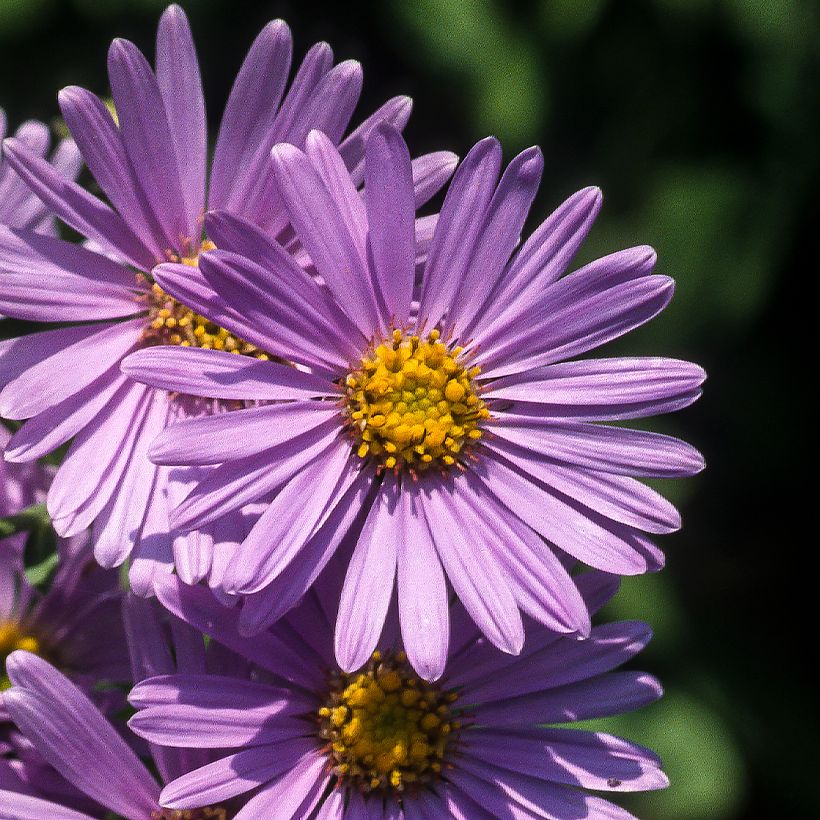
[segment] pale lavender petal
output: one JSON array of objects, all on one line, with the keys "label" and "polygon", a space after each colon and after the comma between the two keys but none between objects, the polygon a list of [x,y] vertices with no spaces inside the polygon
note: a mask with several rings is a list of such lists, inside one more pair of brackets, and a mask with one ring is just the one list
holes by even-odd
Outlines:
[{"label": "pale lavender petal", "polygon": [[70,782],[93,799],[133,820],[143,820],[156,806],[159,787],[131,749],[86,696],[47,663],[27,653],[15,652],[7,660],[7,672],[15,686],[4,695],[5,703],[15,722],[36,747],[39,753]]},{"label": "pale lavender petal", "polygon": [[500,564],[493,553],[487,548],[483,533],[467,525],[453,511],[459,507],[457,498],[449,494],[445,498],[443,486],[424,499],[424,514],[448,578],[460,600],[478,626],[495,646],[509,654],[519,654],[524,642],[524,630],[517,604]]},{"label": "pale lavender petal", "polygon": [[14,380],[7,384],[0,394],[0,413],[8,418],[20,419],[35,415],[77,393],[108,370],[137,342],[144,327],[144,320],[138,319],[125,322],[106,323],[94,325],[95,332],[30,367]]},{"label": "pale lavender petal", "polygon": [[393,590],[397,558],[397,536],[402,526],[397,507],[399,491],[392,474],[387,476],[370,511],[349,564],[341,594],[335,633],[335,651],[340,666],[346,671],[356,670],[366,662],[375,648],[381,633]]},{"label": "pale lavender petal", "polygon": [[287,484],[282,488],[256,523],[234,557],[234,562],[225,579],[224,588],[229,592],[253,593],[259,591],[285,571],[311,536],[315,534],[345,494],[357,476],[359,466],[354,463],[354,456],[347,442],[340,441],[336,447],[318,457],[304,468]]},{"label": "pale lavender petal", "polygon": [[155,463],[177,465],[215,464],[251,456],[281,444],[338,416],[339,410],[334,404],[309,401],[298,401],[219,413],[214,415],[184,420],[171,425],[156,439],[150,450],[150,457]]},{"label": "pale lavender petal", "polygon": [[327,756],[315,750],[308,752],[289,769],[274,781],[267,784],[259,794],[251,798],[245,806],[235,816],[235,820],[256,820],[262,817],[300,818],[312,816],[312,811],[325,789],[331,777],[327,770]]},{"label": "pale lavender petal", "polygon": [[694,447],[679,439],[661,434],[625,428],[560,420],[542,420],[535,417],[498,413],[491,426],[494,436],[514,444],[528,451],[534,462],[544,458],[599,471],[622,475],[670,478],[692,476],[705,467],[702,455]]},{"label": "pale lavender petal", "polygon": [[474,323],[484,318],[483,307],[502,275],[512,252],[519,241],[521,232],[540,183],[544,162],[541,150],[536,147],[526,150],[513,159],[504,172],[487,209],[485,220],[476,243],[472,258],[460,284],[460,298],[455,302],[451,316],[459,331],[465,337],[469,336]]},{"label": "pale lavender petal", "polygon": [[441,190],[453,174],[458,162],[458,156],[448,151],[438,151],[422,155],[412,161],[412,174],[415,209],[419,208],[427,202]]},{"label": "pale lavender petal", "polygon": [[154,387],[191,395],[222,399],[293,400],[323,397],[338,397],[340,388],[324,378],[276,362],[264,361],[223,351],[175,346],[159,346],[139,350],[125,358],[121,364],[122,372],[133,379]]},{"label": "pale lavender petal", "polygon": [[75,86],[70,86],[59,91],[58,99],[61,111],[89,169],[102,190],[134,233],[156,259],[163,259],[163,250],[146,216],[150,211],[144,194],[137,184],[119,130],[109,110],[97,96],[82,88]]},{"label": "pale lavender petal", "polygon": [[187,214],[187,235],[198,242],[201,229],[200,219],[205,203],[205,183],[207,152],[206,114],[198,62],[188,20],[181,7],[175,4],[168,7],[161,17],[157,33],[156,56],[156,77],[165,108],[173,142]]},{"label": "pale lavender petal", "polygon": [[141,309],[136,300],[134,274],[103,256],[88,251],[80,246],[25,230],[0,226],[0,310],[17,318],[39,321],[79,321],[111,318],[136,314]]},{"label": "pale lavender petal", "polygon": [[337,301],[367,337],[380,326],[378,310],[372,284],[356,249],[355,243],[332,197],[306,155],[291,145],[281,144],[275,147],[272,154],[277,181],[291,221],[299,238]]},{"label": "pale lavender petal", "polygon": [[409,151],[400,133],[390,126],[383,125],[376,128],[367,143],[365,173],[365,196],[367,209],[368,245],[372,268],[386,307],[385,328],[403,326],[409,318],[415,273],[415,213],[412,172]]},{"label": "pale lavender petal", "polygon": [[137,237],[122,218],[106,205],[72,181],[66,178],[47,161],[37,157],[16,140],[8,139],[3,142],[4,157],[32,190],[39,197],[68,225],[90,239],[95,241],[120,258],[124,258],[139,269],[149,270],[155,261],[153,254]]},{"label": "pale lavender petal", "polygon": [[[396,508],[391,519],[392,533],[388,536],[397,543],[397,584],[399,615],[404,646],[410,663],[420,676],[427,680],[436,680],[443,674],[446,663],[449,640],[449,617],[448,596],[444,573],[435,545],[435,538],[425,518],[422,506],[426,500],[412,488],[403,487],[399,490]],[[377,577],[382,567],[371,565],[370,574]]]},{"label": "pale lavender petal", "polygon": [[309,105],[302,111],[297,113],[297,117],[285,139],[300,147],[309,130],[322,131],[334,144],[339,141],[347,127],[360,97],[363,81],[363,71],[360,63],[354,60],[346,60],[335,66],[323,76],[312,95]]},{"label": "pale lavender petal", "polygon": [[51,820],[93,820],[91,815],[75,811],[47,800],[11,791],[0,790],[0,802],[3,820],[42,820],[47,817]]},{"label": "pale lavender petal", "polygon": [[273,745],[251,748],[227,756],[181,777],[169,784],[163,789],[160,799],[161,805],[174,809],[187,809],[200,807],[204,804],[218,803],[258,787],[292,768],[298,760],[314,748],[317,740],[310,738],[296,738]]},{"label": "pale lavender petal", "polygon": [[447,193],[430,250],[424,276],[419,313],[420,320],[432,328],[453,306],[457,289],[466,271],[485,219],[485,214],[495,188],[501,161],[501,148],[496,139],[486,138],[475,145],[459,166]]},{"label": "pale lavender petal", "polygon": [[280,100],[286,84],[291,61],[292,43],[290,31],[284,21],[276,20],[266,25],[255,39],[238,73],[225,108],[216,144],[212,166],[208,208],[241,209],[245,190],[249,182],[258,174],[259,154],[263,152],[265,158],[273,142],[272,130]]},{"label": "pale lavender petal", "polygon": [[146,59],[133,43],[117,37],[110,45],[108,57],[109,78],[123,143],[135,175],[136,182],[150,208],[156,227],[156,236],[166,249],[182,251],[188,250],[191,238],[188,231],[186,204],[182,193],[180,172],[165,107],[157,81]]},{"label": "pale lavender petal", "polygon": [[602,195],[599,188],[590,187],[579,191],[570,197],[536,229],[514,257],[496,289],[496,297],[488,302],[481,321],[482,328],[500,325],[503,320],[518,313],[522,306],[533,301],[563,274],[589,231],[601,207]]},{"label": "pale lavender petal", "polygon": [[661,770],[657,757],[647,749],[607,734],[587,732],[570,729],[534,729],[527,731],[477,730],[470,734],[469,747],[470,753],[495,765],[545,780],[600,790],[611,790],[628,792],[662,788],[668,786],[668,780]]}]

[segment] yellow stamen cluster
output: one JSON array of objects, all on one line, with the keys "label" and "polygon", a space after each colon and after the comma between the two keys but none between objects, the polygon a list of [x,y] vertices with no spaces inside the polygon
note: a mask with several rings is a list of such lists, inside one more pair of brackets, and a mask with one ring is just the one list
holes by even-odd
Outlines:
[{"label": "yellow stamen cluster", "polygon": [[489,416],[489,411],[478,396],[473,381],[480,372],[478,367],[467,368],[459,359],[462,347],[449,348],[440,340],[439,332],[433,329],[425,339],[394,330],[392,338],[375,347],[346,378],[347,410],[350,424],[357,436],[357,455],[362,458],[374,456],[388,469],[407,466],[412,470],[427,469],[432,466],[448,467],[455,464],[465,447],[482,436],[479,423]]},{"label": "yellow stamen cluster", "polygon": [[[151,344],[165,344],[221,350],[266,360],[270,357],[255,346],[243,340],[190,309],[164,292],[158,284],[153,283],[147,298],[149,325],[143,337]],[[199,254],[181,258],[170,254],[170,260],[194,267],[198,266]],[[201,244],[200,253],[215,249],[215,245],[207,239]],[[145,278],[138,274],[138,281],[143,282]]]},{"label": "yellow stamen cluster", "polygon": [[451,706],[458,696],[452,692],[443,692],[433,685],[416,678],[403,653],[383,653],[376,651],[364,671],[350,674],[336,673],[332,681],[328,703],[319,710],[320,736],[328,741],[335,775],[367,792],[379,789],[401,791],[412,785],[428,783],[438,777],[444,765],[448,745],[461,724],[452,717]]},{"label": "yellow stamen cluster", "polygon": [[178,810],[163,808],[153,811],[151,815],[151,820],[228,820],[228,814],[225,808],[219,807],[206,807],[202,808]]},{"label": "yellow stamen cluster", "polygon": [[15,650],[24,650],[36,654],[41,654],[41,642],[37,637],[26,633],[18,622],[0,622],[0,691],[7,689],[11,685],[5,671],[7,657]]}]

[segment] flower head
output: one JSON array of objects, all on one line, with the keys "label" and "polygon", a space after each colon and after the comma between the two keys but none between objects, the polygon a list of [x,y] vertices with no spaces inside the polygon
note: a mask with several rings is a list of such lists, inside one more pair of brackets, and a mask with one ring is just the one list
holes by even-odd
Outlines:
[{"label": "flower head", "polygon": [[[157,590],[165,605],[224,644],[263,662],[275,677],[269,684],[220,680],[207,675],[155,677],[135,687],[129,698],[138,711],[129,724],[135,732],[158,745],[234,749],[209,765],[178,778],[162,791],[161,804],[182,811],[255,791],[235,819],[263,817],[379,818],[547,816],[557,818],[600,816],[629,818],[627,812],[582,790],[629,791],[661,788],[668,784],[656,756],[647,749],[606,734],[549,726],[628,711],[653,701],[662,694],[659,683],[646,673],[611,671],[638,653],[650,638],[647,626],[635,621],[596,627],[588,639],[559,635],[533,624],[520,660],[498,652],[456,607],[453,645],[446,674],[434,684],[421,680],[408,664],[400,641],[386,632],[381,645],[361,668],[347,674],[335,667],[325,598],[310,591],[301,605],[271,629],[250,640],[238,634],[236,612],[224,610],[210,591],[167,580]],[[593,571],[578,580],[589,607],[596,610],[618,586],[612,577]]]},{"label": "flower head", "polygon": [[156,347],[131,356],[123,364],[125,373],[166,388],[186,368],[191,393],[268,401],[266,406],[181,423],[163,432],[150,452],[159,464],[216,466],[173,513],[174,525],[185,528],[213,521],[243,503],[275,495],[243,542],[223,583],[228,591],[249,596],[240,619],[246,633],[266,627],[300,599],[341,544],[351,548],[336,632],[337,659],[346,672],[360,668],[374,652],[396,583],[404,645],[413,667],[428,680],[441,676],[448,650],[448,581],[491,643],[515,655],[525,642],[521,610],[555,631],[589,633],[589,616],[567,568],[573,558],[610,573],[635,574],[660,568],[664,556],[647,535],[671,532],[681,525],[675,508],[636,478],[687,476],[703,468],[701,454],[679,439],[603,423],[678,409],[697,399],[704,373],[693,363],[661,358],[571,359],[623,334],[658,315],[672,296],[673,280],[652,273],[655,253],[646,247],[620,251],[562,277],[600,207],[600,191],[590,188],[576,193],[516,248],[542,173],[542,154],[531,148],[513,159],[500,178],[501,148],[493,138],[478,143],[463,161],[450,185],[423,267],[418,270],[411,163],[406,144],[394,128],[383,124],[367,140],[364,200],[343,170],[342,158],[325,134],[312,132],[304,149],[280,144],[273,151],[278,190],[310,265],[307,269],[255,228],[228,214],[208,214],[205,226],[218,247],[199,260],[208,288],[195,293],[183,265],[160,265],[154,274],[161,287],[199,312],[289,363],[257,362],[221,353]]},{"label": "flower head", "polygon": [[[361,90],[362,68],[353,60],[337,64],[326,42],[311,47],[288,87],[292,48],[291,34],[283,20],[268,23],[253,43],[234,83],[216,139],[213,161],[208,165],[205,110],[196,53],[187,20],[179,6],[169,6],[159,22],[155,69],[133,43],[118,38],[109,49],[108,67],[115,117],[97,96],[74,85],[59,92],[60,109],[86,163],[108,201],[104,202],[64,177],[21,138],[4,141],[5,161],[55,215],[86,238],[85,248],[20,228],[0,227],[0,311],[28,321],[60,323],[60,327],[0,343],[0,414],[13,419],[29,419],[9,443],[6,459],[29,462],[74,439],[49,494],[48,507],[57,531],[68,536],[94,524],[96,558],[107,568],[130,558],[131,587],[147,594],[156,574],[175,569],[187,581],[220,583],[232,545],[243,538],[254,511],[245,509],[192,533],[169,532],[167,514],[210,469],[158,469],[146,459],[148,445],[164,427],[182,417],[229,410],[238,403],[187,398],[185,372],[170,390],[148,389],[120,373],[119,361],[132,350],[163,344],[232,351],[253,362],[267,357],[258,332],[236,336],[163,290],[150,276],[157,262],[176,261],[188,271],[190,287],[201,290],[203,280],[196,268],[197,258],[214,247],[201,222],[205,208],[220,208],[250,221],[267,236],[286,241],[292,236],[287,211],[275,191],[270,149],[277,140],[302,145],[311,128],[321,128],[339,147],[346,172],[361,179],[365,137],[379,121],[403,127],[410,113],[409,98],[393,98],[344,138]],[[451,172],[453,157],[440,153],[421,158],[415,168],[420,197],[430,196]]]}]

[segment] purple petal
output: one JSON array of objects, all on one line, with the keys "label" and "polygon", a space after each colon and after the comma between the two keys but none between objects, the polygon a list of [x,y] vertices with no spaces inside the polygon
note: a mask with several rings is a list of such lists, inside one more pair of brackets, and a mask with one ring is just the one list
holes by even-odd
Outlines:
[{"label": "purple petal", "polygon": [[281,19],[267,24],[255,39],[238,73],[225,108],[215,148],[210,183],[209,208],[241,209],[244,194],[248,185],[258,173],[260,158],[267,160],[267,154],[273,142],[272,130],[278,107],[286,84],[291,61],[292,43],[290,31]]},{"label": "purple petal", "polygon": [[76,141],[83,158],[98,184],[130,228],[156,259],[164,258],[163,249],[151,227],[150,208],[145,201],[145,195],[138,186],[118,128],[105,104],[95,94],[76,86],[70,86],[59,91],[58,101],[66,123]]},{"label": "purple petal", "polygon": [[174,809],[187,809],[200,807],[205,804],[218,803],[248,791],[266,783],[284,772],[291,770],[298,760],[313,749],[318,741],[312,738],[295,738],[275,745],[247,749],[227,756],[181,777],[169,784],[163,789],[160,799],[161,805]]},{"label": "purple petal", "polygon": [[[397,542],[397,580],[399,615],[403,641],[410,664],[425,680],[436,680],[443,674],[446,663],[449,638],[449,617],[448,596],[444,573],[422,506],[427,501],[411,489],[404,487],[399,491],[395,513],[391,520],[393,528],[392,538]],[[371,567],[371,573],[377,576],[379,567]]]},{"label": "purple petal", "polygon": [[416,210],[425,204],[442,189],[452,175],[458,163],[458,156],[448,151],[437,151],[417,157],[412,162],[412,177],[414,193],[414,202]]},{"label": "purple petal", "polygon": [[117,37],[109,47],[108,68],[112,94],[117,112],[123,144],[135,174],[136,182],[151,210],[157,237],[163,247],[176,251],[190,250],[192,238],[198,243],[199,236],[192,237],[189,232],[186,218],[187,210],[181,187],[181,178],[165,106],[156,78],[145,58],[133,43]]},{"label": "purple petal", "polygon": [[339,411],[334,405],[321,402],[299,401],[220,413],[214,415],[184,420],[171,425],[156,440],[150,450],[150,457],[155,463],[177,465],[216,464],[251,456],[281,444],[338,416]]},{"label": "purple petal", "polygon": [[281,144],[274,148],[272,153],[277,182],[296,233],[339,304],[367,337],[379,328],[380,322],[372,284],[357,251],[350,231],[332,197],[306,155],[291,145]]},{"label": "purple petal", "polygon": [[15,722],[36,747],[38,752],[71,783],[87,795],[111,809],[135,820],[148,816],[156,808],[159,787],[131,749],[85,695],[47,663],[27,653],[15,652],[7,660],[7,672],[14,685],[4,696],[5,703]]},{"label": "purple petal", "polygon": [[429,253],[423,281],[419,314],[420,320],[433,328],[456,302],[456,291],[464,277],[484,223],[485,215],[497,182],[501,159],[501,147],[495,138],[486,138],[475,145],[461,163],[449,187]]},{"label": "purple petal", "polygon": [[138,268],[149,270],[154,262],[153,253],[141,243],[122,218],[106,205],[72,181],[66,178],[48,162],[31,153],[22,143],[14,139],[6,139],[3,144],[4,157],[37,196],[51,208],[57,216],[83,235],[99,243],[117,256],[125,258]]},{"label": "purple petal", "polygon": [[[392,474],[386,477],[366,520],[348,567],[339,605],[335,635],[335,650],[338,661],[343,670],[352,671],[362,667],[374,650],[380,636],[393,590],[397,557],[397,535],[401,529],[397,502],[399,492]],[[366,607],[360,604],[367,600]]]},{"label": "purple petal", "polygon": [[234,563],[225,580],[225,589],[229,592],[253,593],[260,590],[285,571],[311,536],[317,532],[356,478],[358,469],[349,445],[341,441],[336,447],[316,458],[282,488],[256,523],[235,556]]},{"label": "purple petal", "polygon": [[390,126],[378,126],[368,140],[365,171],[365,192],[369,232],[368,243],[372,267],[386,306],[386,324],[401,327],[409,318],[415,273],[415,209],[410,154],[400,133]]},{"label": "purple petal", "polygon": [[2,808],[4,820],[42,820],[47,817],[51,820],[93,820],[92,816],[79,812],[40,798],[10,791],[0,790],[0,804]]},{"label": "purple petal", "polygon": [[137,342],[144,327],[144,319],[94,325],[94,333],[57,352],[53,355],[30,367],[13,381],[9,382],[0,394],[0,413],[8,418],[19,419],[30,417],[60,402],[81,390],[111,368]]},{"label": "purple petal", "polygon": [[339,388],[331,382],[319,376],[271,361],[264,361],[223,351],[175,346],[160,346],[139,350],[125,358],[121,365],[122,372],[137,381],[159,388],[191,395],[222,399],[293,400],[323,397],[338,397]]},{"label": "purple petal", "polygon": [[[482,532],[474,528],[454,513],[455,509],[464,512],[454,493],[445,498],[443,486],[424,499],[424,513],[439,556],[449,579],[457,595],[475,622],[494,645],[503,651],[514,655],[520,652],[524,642],[524,630],[518,606],[500,565],[493,552],[488,549]],[[469,540],[463,536],[467,532],[471,533]]]},{"label": "purple petal", "polygon": [[197,242],[201,231],[200,219],[205,203],[205,183],[207,152],[206,116],[199,66],[188,20],[181,7],[175,4],[168,7],[161,17],[157,33],[156,54],[156,77],[165,108],[175,152],[187,217],[187,235]]},{"label": "purple petal", "polygon": [[579,721],[625,713],[642,707],[660,698],[663,691],[657,679],[647,673],[626,671],[609,673],[563,686],[512,698],[501,699],[481,706],[476,710],[476,721],[483,726],[506,726],[559,723]]}]

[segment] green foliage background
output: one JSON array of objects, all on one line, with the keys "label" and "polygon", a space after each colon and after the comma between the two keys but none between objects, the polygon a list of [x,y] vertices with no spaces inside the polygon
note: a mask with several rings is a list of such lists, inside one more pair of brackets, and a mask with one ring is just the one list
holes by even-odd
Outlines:
[{"label": "green foliage background", "polygon": [[[204,72],[211,124],[216,123],[237,66],[256,30],[272,16],[289,20],[300,52],[316,39],[330,40],[339,56],[363,60],[366,80],[362,112],[374,108],[386,95],[407,92],[417,99],[409,134],[415,152],[449,147],[462,155],[475,140],[492,132],[504,141],[508,156],[535,142],[544,148],[547,172],[531,223],[535,224],[575,188],[596,183],[605,191],[605,208],[579,262],[626,245],[650,243],[659,251],[659,269],[678,280],[677,299],[659,320],[620,343],[618,350],[692,358],[704,364],[710,375],[705,397],[695,408],[655,424],[656,429],[684,435],[704,449],[710,469],[701,478],[663,488],[683,507],[684,532],[665,540],[669,567],[658,576],[628,580],[604,616],[647,619],[657,636],[639,664],[663,677],[668,693],[659,705],[600,724],[660,750],[673,783],[668,791],[623,801],[644,818],[672,820],[809,816],[817,800],[816,690],[807,680],[807,661],[815,649],[802,633],[800,603],[817,599],[802,568],[803,542],[792,532],[809,406],[797,386],[810,371],[798,363],[807,297],[795,299],[816,276],[820,50],[820,4],[812,0],[387,0],[345,3],[187,0]],[[150,52],[161,0],[0,0],[0,102],[14,123],[30,116],[57,122],[56,90],[78,83],[105,95],[104,53],[112,36],[128,36]]]}]

